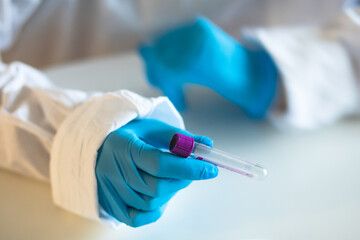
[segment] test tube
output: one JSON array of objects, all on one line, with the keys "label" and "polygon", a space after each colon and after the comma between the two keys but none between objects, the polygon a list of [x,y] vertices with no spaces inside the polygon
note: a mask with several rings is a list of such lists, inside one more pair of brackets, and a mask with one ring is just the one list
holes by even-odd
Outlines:
[{"label": "test tube", "polygon": [[267,174],[267,170],[260,165],[244,160],[238,157],[217,149],[208,146],[194,141],[194,138],[181,134],[177,133],[172,136],[169,147],[169,151],[179,156],[187,158],[187,157],[192,156],[197,159],[209,162],[214,164],[218,166],[246,176],[250,178],[261,180],[265,178]]}]

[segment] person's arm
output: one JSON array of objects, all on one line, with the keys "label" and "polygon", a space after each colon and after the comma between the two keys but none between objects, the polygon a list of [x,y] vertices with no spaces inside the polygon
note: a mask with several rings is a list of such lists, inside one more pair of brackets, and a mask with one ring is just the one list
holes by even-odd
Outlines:
[{"label": "person's arm", "polygon": [[[61,207],[85,217],[105,222],[117,226],[120,222],[133,226],[140,226],[156,221],[161,215],[167,203],[176,192],[190,184],[191,180],[198,180],[211,178],[217,176],[217,168],[210,163],[193,159],[185,160],[155,148],[167,146],[172,133],[179,132],[191,134],[183,130],[184,125],[181,117],[167,98],[161,97],[147,99],[125,90],[103,94],[99,93],[89,94],[81,91],[62,89],[53,86],[44,74],[26,65],[18,62],[7,65],[0,62],[0,167],[42,180],[50,181],[54,202]],[[0,0],[0,52],[11,46],[21,28],[41,1],[22,2],[5,0]],[[211,144],[211,140],[205,137],[191,135],[204,144]],[[127,148],[131,146],[131,151]]]},{"label": "person's arm", "polygon": [[[160,88],[181,111],[185,105],[183,92],[183,84],[193,83],[207,86],[243,109],[249,116],[257,118],[267,115],[274,123],[280,127],[313,128],[331,123],[342,117],[359,113],[359,98],[360,92],[358,84],[359,80],[360,56],[359,52],[360,34],[360,26],[356,26],[349,19],[341,18],[336,22],[328,26],[307,28],[257,29],[249,29],[243,33],[245,42],[239,43],[208,20],[200,17],[190,22],[164,33],[152,41],[141,46],[139,50],[145,64],[147,76],[151,84]],[[277,105],[281,97],[282,103]]]},{"label": "person's arm", "polygon": [[89,98],[89,94],[80,91],[60,89],[52,85],[45,75],[34,69],[26,65],[19,62],[12,63],[8,65],[0,62],[0,93],[1,97],[0,104],[0,125],[1,129],[0,134],[1,141],[0,154],[0,166],[29,176],[44,180],[49,180],[49,160],[54,138],[64,119],[81,103]]},{"label": "person's arm", "polygon": [[260,118],[264,116],[271,105],[275,93],[277,82],[277,69],[269,54],[261,49],[247,49],[209,20],[203,17],[197,17],[192,20],[161,34],[154,39],[140,45],[138,49],[141,56],[144,60],[147,78],[152,85],[160,88],[179,110],[184,110],[186,105],[184,93],[185,85],[189,83],[202,85],[210,88],[238,106],[243,109],[246,114],[253,118]]},{"label": "person's arm", "polygon": [[314,128],[332,123],[345,116],[356,115],[360,113],[360,27],[343,13],[333,22],[323,26],[291,28],[265,29],[259,29],[243,32],[245,37],[260,44],[273,58],[279,71],[282,90],[280,103],[270,111],[269,117],[278,127]]},{"label": "person's arm", "polygon": [[[112,160],[104,155],[112,151],[126,153],[128,149],[120,147],[120,145],[131,143],[133,138],[139,136],[139,127],[144,126],[142,132],[148,129],[145,125],[132,125],[133,134],[123,137],[120,141],[115,138],[104,142],[105,138],[112,132],[121,130],[123,126],[134,119],[157,119],[163,124],[164,129],[158,127],[158,132],[152,132],[152,137],[142,137],[143,144],[151,144],[157,137],[167,132],[179,131],[184,128],[182,118],[167,98],[161,97],[148,99],[124,90],[104,94],[98,93],[91,95],[80,91],[61,89],[52,85],[45,75],[34,69],[21,63],[13,63],[9,65],[1,64],[0,69],[0,167],[43,180],[51,182],[54,202],[61,207],[88,218],[106,221],[116,225],[120,221],[130,225],[137,226],[149,223],[160,217],[160,213],[150,218],[146,218],[137,212],[132,212],[132,216],[118,217],[126,210],[126,206],[136,206],[137,202],[127,201],[125,205],[117,201],[112,203],[111,207],[119,210],[109,213],[109,205],[100,208],[98,194],[96,174],[106,178],[108,173],[102,167],[95,171],[96,161],[104,167]],[[159,188],[158,183],[168,191],[161,180],[157,181],[156,163],[167,162],[167,158],[171,158],[171,154],[150,154],[155,150],[145,151],[142,144],[133,146],[135,152],[143,152],[143,156],[149,156],[149,159],[141,156],[134,160],[141,161],[153,161],[155,165],[141,167],[143,173],[154,174],[151,186],[143,187],[143,191],[153,191]],[[172,177],[171,169],[178,169],[177,175],[173,175],[174,179],[183,177],[185,181],[193,179],[204,179],[203,174],[208,170],[198,168],[199,172],[190,176],[174,165],[162,165],[162,174],[168,174],[167,177]],[[108,142],[106,151],[102,150],[103,156],[97,160],[99,147]],[[129,198],[129,192],[124,191],[115,193],[122,198]],[[174,191],[181,190],[181,180],[177,186],[173,180],[171,185]],[[123,157],[116,160],[124,165],[128,158],[133,160],[133,156],[129,158]],[[101,195],[103,202],[109,201],[111,195]],[[112,180],[118,183],[123,180],[120,175]],[[215,168],[204,163],[203,168]],[[163,198],[161,205],[170,199]],[[154,126],[148,126],[149,130],[154,130]],[[183,161],[179,160],[176,164],[182,165]],[[148,197],[149,202],[153,202],[152,197]],[[120,210],[118,204],[125,207]],[[195,160],[194,165],[201,161]],[[192,166],[187,165],[188,171]],[[195,174],[200,174],[197,178]]]}]

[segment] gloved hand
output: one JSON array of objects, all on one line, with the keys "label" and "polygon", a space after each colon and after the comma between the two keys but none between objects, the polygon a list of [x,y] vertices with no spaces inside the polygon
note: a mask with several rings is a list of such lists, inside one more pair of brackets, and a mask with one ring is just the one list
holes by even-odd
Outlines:
[{"label": "gloved hand", "polygon": [[163,35],[156,39],[151,43],[143,44],[138,50],[143,59],[146,66],[147,77],[151,84],[160,88],[167,97],[171,100],[178,110],[183,110],[185,107],[185,101],[183,91],[183,87],[184,83],[190,83],[203,85],[212,89],[221,95],[244,109],[247,114],[256,118],[261,117],[265,114],[271,103],[275,93],[277,78],[277,70],[270,56],[263,50],[254,51],[244,48],[231,37],[207,19],[201,17],[192,22],[181,26]]},{"label": "gloved hand", "polygon": [[216,166],[207,162],[191,158],[184,158],[176,156],[170,153],[161,151],[159,149],[168,149],[172,135],[179,132],[186,135],[194,137],[196,141],[212,146],[212,140],[206,137],[194,135],[184,130],[176,128],[157,120],[145,119],[132,121],[108,135],[98,152],[97,164],[95,169],[98,185],[98,193],[99,203],[106,212],[125,224],[135,227],[151,223],[157,220],[161,215],[164,210],[166,203],[173,197],[176,192],[190,184],[192,180],[200,180],[213,178],[217,176],[218,170]]}]

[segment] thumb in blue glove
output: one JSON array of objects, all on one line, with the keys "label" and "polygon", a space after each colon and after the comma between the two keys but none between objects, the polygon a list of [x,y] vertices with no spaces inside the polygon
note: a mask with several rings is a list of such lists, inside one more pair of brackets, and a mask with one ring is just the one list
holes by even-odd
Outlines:
[{"label": "thumb in blue glove", "polygon": [[183,90],[183,85],[187,83],[198,84],[203,85],[212,89],[221,95],[244,109],[247,114],[252,117],[257,118],[264,116],[271,103],[275,93],[277,76],[277,71],[273,61],[265,51],[261,50],[254,51],[244,48],[230,36],[208,20],[202,17],[198,17],[195,21],[188,23],[168,32],[157,38],[151,43],[143,44],[138,50],[143,59],[146,66],[147,77],[151,84],[160,88],[179,110],[185,110],[185,100]]},{"label": "thumb in blue glove", "polygon": [[99,204],[106,212],[118,220],[130,226],[136,227],[151,223],[157,220],[162,214],[167,203],[175,194],[179,190],[184,188],[190,184],[192,180],[200,180],[213,178],[217,176],[218,170],[216,166],[210,163],[191,158],[181,158],[170,153],[159,150],[168,148],[172,136],[176,133],[181,133],[193,137],[197,141],[212,146],[212,140],[206,137],[194,135],[184,130],[176,128],[157,120],[145,119],[131,121],[126,125],[109,134],[98,151],[98,156],[95,171],[97,179]]}]

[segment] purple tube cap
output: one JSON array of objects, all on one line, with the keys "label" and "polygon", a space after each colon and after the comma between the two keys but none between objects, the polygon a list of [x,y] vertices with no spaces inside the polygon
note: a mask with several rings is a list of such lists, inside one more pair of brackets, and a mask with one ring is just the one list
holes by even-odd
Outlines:
[{"label": "purple tube cap", "polygon": [[182,157],[184,157],[186,158],[190,156],[193,150],[194,146],[194,138],[178,133],[177,133],[175,134],[174,134],[170,142],[169,148],[170,152]]}]

